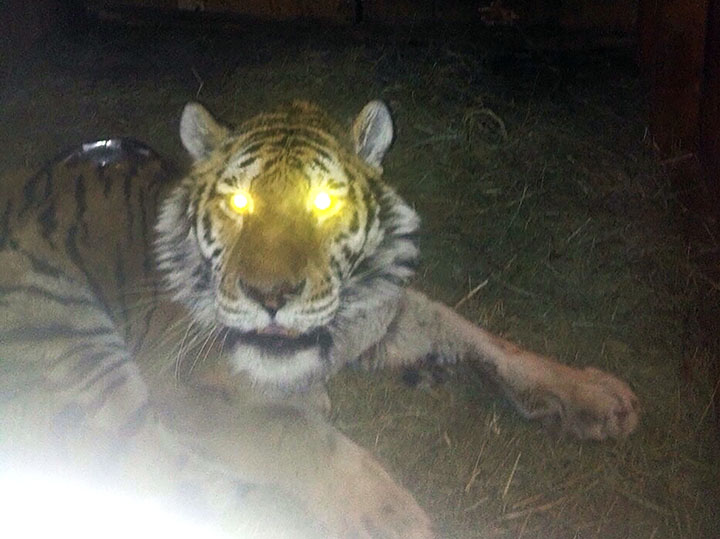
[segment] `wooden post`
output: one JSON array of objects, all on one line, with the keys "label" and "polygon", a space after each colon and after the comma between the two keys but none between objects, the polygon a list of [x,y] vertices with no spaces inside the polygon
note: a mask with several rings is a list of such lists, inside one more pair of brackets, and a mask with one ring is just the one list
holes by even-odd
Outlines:
[{"label": "wooden post", "polygon": [[705,25],[708,0],[640,0],[639,22],[640,38],[640,63],[645,79],[649,85],[650,114],[649,121],[651,133],[662,154],[666,156],[672,152],[685,150],[694,151],[698,142],[701,87],[703,74],[705,39]]},{"label": "wooden post", "polygon": [[720,211],[720,0],[710,0],[707,15],[704,78],[702,90],[700,121],[700,157],[703,167],[703,171],[708,188],[714,194],[714,201]]},{"label": "wooden post", "polygon": [[[648,87],[650,111],[648,121],[651,134],[669,170],[681,204],[687,209],[683,214],[690,258],[707,286],[696,292],[696,307],[687,317],[688,352],[683,365],[688,376],[701,375],[717,388],[720,371],[720,291],[717,287],[720,277],[720,0],[640,0],[639,23],[639,62]],[[711,360],[706,372],[698,373],[692,350],[699,350]],[[720,391],[713,394],[717,423],[720,428]]]}]

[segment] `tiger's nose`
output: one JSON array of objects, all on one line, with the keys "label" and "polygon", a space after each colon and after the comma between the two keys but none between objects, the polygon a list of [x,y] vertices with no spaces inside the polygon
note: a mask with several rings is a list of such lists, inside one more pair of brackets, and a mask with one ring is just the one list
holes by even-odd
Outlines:
[{"label": "tiger's nose", "polygon": [[240,285],[248,297],[259,303],[273,317],[292,297],[300,294],[305,286],[304,280],[296,284],[284,283],[267,288],[246,285],[241,283]]}]

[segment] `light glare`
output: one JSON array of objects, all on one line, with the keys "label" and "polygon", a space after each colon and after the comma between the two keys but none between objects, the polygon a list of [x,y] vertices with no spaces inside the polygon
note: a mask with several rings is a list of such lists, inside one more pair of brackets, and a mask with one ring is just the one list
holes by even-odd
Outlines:
[{"label": "light glare", "polygon": [[317,209],[322,211],[326,210],[331,206],[332,202],[331,197],[325,192],[320,192],[315,196],[314,201],[314,205]]},{"label": "light glare", "polygon": [[198,538],[218,539],[226,536],[219,531],[189,520],[181,515],[169,512],[152,499],[145,499],[86,485],[80,482],[45,474],[21,473],[0,473],[0,512],[3,516],[0,528],[3,537],[20,538],[53,537],[78,539],[103,537],[108,539],[149,538],[171,537],[175,539]]},{"label": "light glare", "polygon": [[250,201],[249,196],[244,193],[239,192],[232,195],[230,199],[230,204],[233,210],[240,213],[250,210]]}]

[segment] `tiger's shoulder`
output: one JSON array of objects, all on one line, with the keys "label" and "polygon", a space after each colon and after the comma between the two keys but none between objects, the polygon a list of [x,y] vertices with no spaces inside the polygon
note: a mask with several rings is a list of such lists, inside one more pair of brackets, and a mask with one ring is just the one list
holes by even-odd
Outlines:
[{"label": "tiger's shoulder", "polygon": [[11,218],[16,225],[31,226],[33,221],[41,227],[43,238],[47,240],[57,239],[54,235],[63,233],[69,224],[87,228],[100,213],[104,217],[97,220],[107,222],[108,212],[117,214],[130,212],[140,203],[139,199],[148,197],[163,187],[176,173],[175,168],[144,143],[128,138],[117,138],[83,143],[59,153],[34,174],[22,169],[6,173],[0,186],[3,203],[4,236],[8,236]]}]

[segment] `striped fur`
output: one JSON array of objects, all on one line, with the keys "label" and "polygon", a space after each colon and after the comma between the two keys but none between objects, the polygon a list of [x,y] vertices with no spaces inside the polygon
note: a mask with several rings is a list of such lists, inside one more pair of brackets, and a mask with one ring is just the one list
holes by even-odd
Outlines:
[{"label": "striped fur", "polygon": [[[99,476],[118,485],[150,486],[174,499],[183,483],[200,485],[210,495],[228,499],[216,507],[224,512],[232,503],[237,479],[197,457],[162,425],[152,385],[137,357],[158,352],[158,329],[151,326],[168,324],[166,313],[158,313],[161,298],[150,253],[158,197],[172,175],[164,162],[150,148],[127,138],[86,144],[52,161],[41,171],[4,196],[0,229],[0,378],[0,453],[5,463],[45,470],[69,469],[97,480]],[[169,360],[176,345],[167,340],[168,351],[159,357]]]},{"label": "striped fur", "polygon": [[[0,463],[64,470],[120,486],[146,489],[171,500],[191,489],[193,505],[246,524],[261,518],[248,508],[247,492],[270,492],[271,503],[260,503],[260,511],[273,513],[276,500],[315,500],[309,512],[323,531],[340,537],[368,526],[411,537],[429,537],[429,522],[420,508],[365,452],[341,435],[303,403],[317,393],[321,408],[326,397],[309,385],[330,375],[383,334],[379,325],[375,337],[356,329],[370,311],[383,307],[379,322],[387,324],[415,263],[417,216],[380,178],[379,160],[392,139],[391,125],[360,125],[355,128],[366,140],[359,149],[320,110],[306,103],[296,103],[259,117],[230,132],[216,124],[199,105],[188,105],[181,128],[182,139],[196,162],[188,174],[173,185],[173,172],[152,150],[133,140],[119,139],[87,144],[55,159],[41,171],[3,195],[0,210],[0,450]],[[240,186],[252,191],[256,204],[253,216],[228,215],[227,194]],[[319,188],[343,206],[335,214],[309,211],[307,196]],[[229,363],[232,389],[213,383],[202,366],[221,367]],[[354,484],[345,494],[367,500],[352,519],[337,485]],[[359,117],[364,122],[382,106],[380,119],[390,120],[382,104],[374,103]],[[339,477],[316,473],[329,464]],[[296,407],[289,391],[302,390]],[[367,152],[367,162],[356,156],[356,151]],[[254,524],[240,528],[268,531]]]},{"label": "striped fur", "polygon": [[[82,148],[54,161],[23,184],[18,196],[5,199],[3,226],[0,235],[0,265],[5,269],[0,275],[0,355],[11,372],[26,374],[34,392],[45,391],[50,399],[60,393],[69,395],[67,407],[58,411],[58,417],[71,416],[73,408],[87,420],[87,427],[103,429],[110,424],[117,432],[133,432],[143,424],[148,408],[148,391],[132,358],[132,348],[142,340],[142,328],[131,335],[137,322],[129,318],[130,294],[136,283],[150,282],[151,267],[144,252],[151,243],[149,223],[153,222],[159,189],[168,175],[161,161],[151,150],[134,141],[122,140],[109,145]],[[3,388],[4,395],[11,395],[19,388]]]},{"label": "striped fur", "polygon": [[[306,102],[295,102],[229,129],[196,103],[185,106],[179,134],[195,164],[176,184],[166,165],[147,147],[129,140],[89,144],[58,159],[0,201],[0,453],[22,460],[48,460],[85,472],[97,471],[133,485],[148,485],[166,497],[190,484],[214,512],[253,522],[244,491],[271,488],[271,498],[299,503],[326,537],[433,537],[430,521],[411,496],[365,452],[323,419],[329,405],[323,382],[344,365],[358,361],[367,367],[410,366],[430,357],[437,365],[468,358],[494,379],[524,416],[554,424],[580,438],[626,437],[638,425],[638,400],[626,383],[595,368],[576,369],[519,348],[495,336],[407,286],[417,262],[417,214],[381,179],[381,162],[394,136],[388,110],[381,102],[369,102],[346,132],[322,111]],[[280,514],[271,506],[272,521]]]}]

